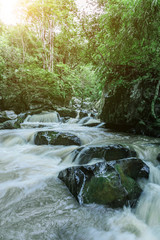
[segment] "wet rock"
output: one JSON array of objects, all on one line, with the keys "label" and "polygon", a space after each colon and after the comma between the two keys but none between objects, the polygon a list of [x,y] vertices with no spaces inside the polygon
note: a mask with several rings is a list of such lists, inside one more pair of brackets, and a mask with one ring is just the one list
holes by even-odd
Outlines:
[{"label": "wet rock", "polygon": [[[60,172],[58,177],[66,184],[70,191],[80,204],[87,203],[93,203],[106,205],[113,208],[117,208],[130,205],[134,207],[142,191],[136,179],[144,177],[147,178],[149,174],[149,170],[148,166],[139,159],[135,158],[131,158],[129,159],[108,162],[104,161],[91,165],[86,166],[72,167],[67,169]],[[131,166],[137,165],[133,170],[134,174],[130,173]],[[141,172],[145,173],[142,176]]]},{"label": "wet rock", "polygon": [[0,129],[15,129],[20,128],[20,124],[15,120],[10,120],[6,121],[0,125]]},{"label": "wet rock", "polygon": [[38,131],[36,135],[34,141],[36,145],[66,145],[64,146],[76,145],[80,146],[81,144],[81,143],[80,139],[76,136],[72,134],[68,133],[57,132],[53,131]]},{"label": "wet rock", "polygon": [[14,124],[15,124],[15,121],[13,120],[9,120],[4,122],[0,125],[0,129],[15,129],[16,128]]},{"label": "wet rock", "polygon": [[0,112],[0,123],[2,123],[9,120],[13,120],[17,118],[17,116],[14,111],[6,111],[8,110]]},{"label": "wet rock", "polygon": [[126,162],[126,159],[122,159],[122,160],[116,162],[115,166],[119,166],[122,170],[123,169],[124,174],[134,179],[135,180],[139,178],[148,178],[149,176],[149,169],[147,165],[145,164],[144,163],[144,162],[137,158],[128,158]]},{"label": "wet rock", "polygon": [[26,112],[18,114],[17,119],[17,120],[19,123],[23,123],[26,118],[28,115],[28,113],[24,113]]},{"label": "wet rock", "polygon": [[104,159],[107,161],[117,160],[126,158],[130,157],[134,157],[136,156],[136,152],[131,150],[130,149],[119,144],[109,144],[111,145],[99,146],[95,146],[81,147],[77,149],[73,152],[74,156],[73,161],[74,163],[74,161],[80,164],[85,164],[89,163],[92,159]]},{"label": "wet rock", "polygon": [[98,123],[94,122],[96,123],[92,122],[94,123],[88,123],[84,124],[84,126],[89,127],[97,127],[101,124],[97,122]]},{"label": "wet rock", "polygon": [[157,159],[160,163],[160,152],[157,157]]},{"label": "wet rock", "polygon": [[60,107],[62,108],[59,107],[55,109],[57,110],[56,111],[60,114],[61,117],[66,118],[64,117],[76,118],[77,114],[77,111],[75,110],[64,107]]},{"label": "wet rock", "polygon": [[2,123],[9,120],[9,119],[1,114],[0,117],[0,123]]},{"label": "wet rock", "polygon": [[10,118],[13,118],[13,120],[8,120],[0,124],[0,129],[14,129],[21,128],[21,122],[22,124],[27,115],[27,113],[22,113],[18,115],[14,114],[14,112],[12,111],[9,111],[12,113],[13,112],[13,114],[10,114]]},{"label": "wet rock", "polygon": [[88,111],[84,110],[80,110],[82,111],[79,111],[79,118],[81,119],[87,117],[88,117]]},{"label": "wet rock", "polygon": [[153,105],[153,101],[157,85],[157,81],[152,81],[144,79],[146,80],[140,81],[136,84],[129,85],[125,86],[118,86],[113,90],[107,89],[107,84],[105,89],[104,98],[104,104],[100,115],[100,119],[106,123],[107,128],[115,129],[116,131],[131,132],[138,134],[143,134],[155,137],[160,137],[160,92],[157,98],[154,107],[156,118],[153,114],[151,106]]}]

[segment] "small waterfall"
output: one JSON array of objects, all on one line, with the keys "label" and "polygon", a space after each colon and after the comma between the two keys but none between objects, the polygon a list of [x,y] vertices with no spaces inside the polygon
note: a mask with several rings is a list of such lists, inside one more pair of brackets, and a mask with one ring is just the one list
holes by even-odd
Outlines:
[{"label": "small waterfall", "polygon": [[158,165],[159,166],[155,166],[151,163],[149,163],[147,162],[148,167],[149,165],[150,171],[149,182],[152,183],[159,185],[160,185],[160,166]]},{"label": "small waterfall", "polygon": [[160,224],[160,203],[159,205],[160,197],[160,186],[156,184],[150,183],[146,185],[146,186],[139,202],[136,211],[136,215],[141,219],[146,222],[149,226],[155,227]]},{"label": "small waterfall", "polygon": [[157,163],[157,157],[160,151],[160,144],[153,144],[155,143],[151,144],[147,143],[143,144],[145,143],[142,144],[138,142],[138,144],[133,144],[133,147],[137,153],[139,158],[145,161],[151,161],[152,163],[157,165],[158,161]]},{"label": "small waterfall", "polygon": [[59,119],[59,114],[56,112],[46,112],[46,113],[31,115],[33,116],[28,116],[24,122],[24,123],[28,122],[33,123],[58,123],[60,118]]},{"label": "small waterfall", "polygon": [[92,118],[88,116],[83,118],[79,121],[79,124],[83,124],[88,122],[88,121]]},{"label": "small waterfall", "polygon": [[152,163],[147,163],[150,168],[150,173],[149,180],[145,187],[139,202],[137,207],[136,210],[136,215],[141,219],[147,223],[149,225],[154,227],[160,224],[160,207],[159,203],[160,197],[160,170],[159,166],[155,167]]}]

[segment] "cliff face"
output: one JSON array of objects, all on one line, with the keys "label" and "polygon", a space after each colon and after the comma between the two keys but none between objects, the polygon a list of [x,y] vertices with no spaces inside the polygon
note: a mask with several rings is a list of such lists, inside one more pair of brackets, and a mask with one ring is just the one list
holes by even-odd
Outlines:
[{"label": "cliff face", "polygon": [[109,92],[106,89],[104,96],[105,96],[104,103],[100,117],[102,121],[106,122],[106,127],[120,131],[126,131],[133,132],[139,134],[143,134],[156,137],[160,137],[160,100],[159,81],[154,81],[144,80],[128,87],[117,86],[114,90]]}]

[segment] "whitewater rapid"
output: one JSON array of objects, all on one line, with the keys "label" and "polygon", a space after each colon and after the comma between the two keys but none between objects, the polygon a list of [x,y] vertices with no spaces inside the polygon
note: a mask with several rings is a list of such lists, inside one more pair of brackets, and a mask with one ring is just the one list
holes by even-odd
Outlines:
[{"label": "whitewater rapid", "polygon": [[[63,123],[58,120],[49,121],[50,117],[43,121],[43,116],[28,119],[22,125],[22,129],[12,130],[1,130],[0,133],[0,240],[103,240],[160,240],[160,206],[159,202],[160,196],[160,166],[156,158],[160,151],[160,139],[151,138],[143,136],[137,136],[120,133],[114,133],[103,128],[83,126],[83,121],[79,122],[75,119],[70,119],[67,123]],[[79,137],[83,145],[103,145],[109,143],[119,143],[130,147],[136,151],[141,159],[147,163],[150,168],[150,176],[148,180],[141,181],[141,185],[144,190],[138,203],[136,209],[127,208],[114,210],[100,205],[92,204],[80,206],[65,186],[57,177],[60,171],[73,165],[72,160],[72,152],[78,146],[54,146],[46,145],[36,146],[34,143],[34,137],[37,132],[46,129],[72,133]]]}]

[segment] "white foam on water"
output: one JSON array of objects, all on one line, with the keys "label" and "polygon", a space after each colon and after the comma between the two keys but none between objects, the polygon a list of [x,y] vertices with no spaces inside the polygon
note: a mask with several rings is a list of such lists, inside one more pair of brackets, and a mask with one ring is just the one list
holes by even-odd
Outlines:
[{"label": "white foam on water", "polygon": [[[35,129],[4,130],[0,132],[0,239],[5,240],[12,240],[10,239],[20,240],[85,240],[159,240],[160,232],[160,209],[159,205],[160,193],[160,169],[156,160],[157,155],[159,150],[158,145],[160,140],[147,137],[135,136],[117,133],[113,133],[103,129],[84,127],[80,124],[62,124],[58,122],[50,123],[43,128],[38,128],[38,121]],[[151,171],[149,180],[143,182],[144,191],[135,210],[127,208],[120,210],[113,210],[96,204],[80,206],[63,183],[57,177],[60,171],[75,164],[76,163],[72,163],[73,153],[79,146],[56,146],[46,145],[38,146],[34,145],[34,137],[36,133],[42,129],[65,132],[69,132],[79,137],[83,147],[97,145],[101,145],[119,143],[130,147],[136,149],[139,155],[149,166]],[[148,145],[149,141],[154,144]],[[40,120],[40,116],[36,121]]]}]

